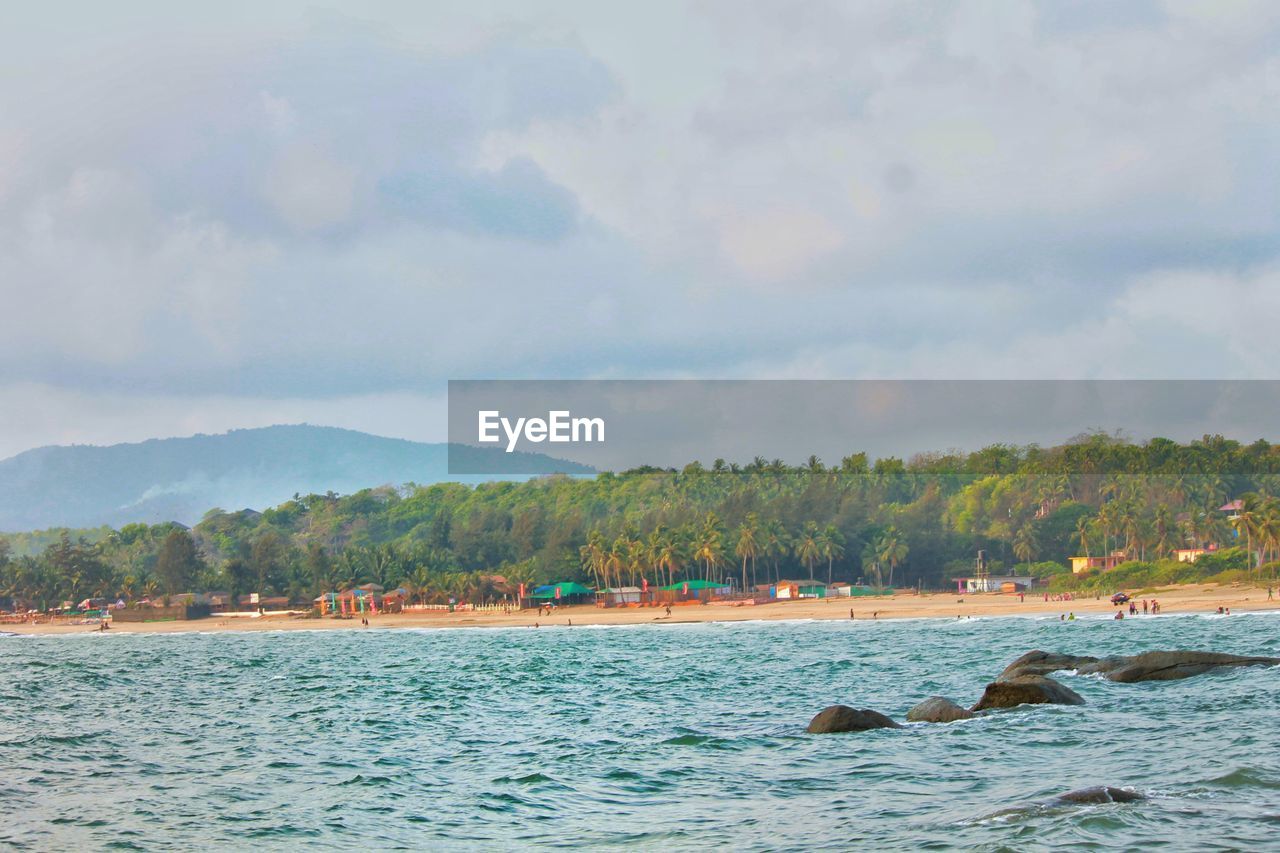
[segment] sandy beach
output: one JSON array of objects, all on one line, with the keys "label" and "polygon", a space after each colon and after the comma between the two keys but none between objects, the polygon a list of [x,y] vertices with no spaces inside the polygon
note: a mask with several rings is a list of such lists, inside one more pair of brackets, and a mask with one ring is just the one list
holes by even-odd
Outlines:
[{"label": "sandy beach", "polygon": [[[603,608],[587,605],[558,608],[554,614],[539,616],[535,610],[507,613],[425,611],[375,615],[369,619],[372,628],[546,627],[640,624],[669,624],[722,621],[819,619],[826,620],[849,619],[851,609],[854,620],[1058,615],[1111,613],[1118,609],[1105,598],[1076,598],[1070,601],[1045,601],[1043,594],[1020,597],[1007,594],[967,595],[928,593],[867,598],[781,601],[760,605],[686,605],[673,607],[669,617],[661,607]],[[346,630],[364,629],[359,619],[311,618],[287,614],[268,614],[264,616],[215,616],[201,620],[115,623],[110,631],[124,633],[171,633],[203,631]],[[1229,608],[1233,614],[1280,609],[1280,600],[1268,600],[1267,586],[1197,584],[1162,588],[1136,597],[1140,607],[1142,598],[1159,600],[1162,613],[1215,613],[1219,607]],[[0,631],[37,635],[86,633],[97,630],[96,625],[56,623],[0,624]]]}]

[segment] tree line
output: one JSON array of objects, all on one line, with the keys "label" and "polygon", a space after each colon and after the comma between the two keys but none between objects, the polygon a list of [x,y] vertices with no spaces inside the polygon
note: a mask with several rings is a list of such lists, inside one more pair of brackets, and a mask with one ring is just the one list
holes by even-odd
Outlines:
[{"label": "tree line", "polygon": [[[977,550],[986,551],[994,572],[1033,564],[1039,573],[1067,572],[1067,557],[1120,551],[1131,561],[1165,560],[1178,547],[1207,543],[1244,544],[1252,569],[1280,555],[1280,449],[1261,441],[1246,445],[1214,435],[1183,444],[1160,438],[1138,444],[1096,433],[1056,447],[996,445],[971,453],[933,453],[871,461],[855,453],[830,466],[813,457],[800,466],[758,458],[745,465],[693,463],[681,469],[644,468],[586,478],[555,476],[516,482],[385,486],[348,494],[300,495],[264,512],[210,510],[196,526],[132,524],[110,531],[49,531],[14,538],[20,543],[45,542],[37,553],[22,553],[0,539],[0,603],[50,606],[87,597],[135,599],[204,590],[285,595],[300,600],[367,581],[407,589],[420,600],[484,600],[507,594],[517,585],[573,580],[601,587],[669,583],[696,577],[748,586],[787,578],[859,581],[874,585],[940,587],[971,571]],[[1234,497],[1244,502],[1234,520],[1219,507]]]}]

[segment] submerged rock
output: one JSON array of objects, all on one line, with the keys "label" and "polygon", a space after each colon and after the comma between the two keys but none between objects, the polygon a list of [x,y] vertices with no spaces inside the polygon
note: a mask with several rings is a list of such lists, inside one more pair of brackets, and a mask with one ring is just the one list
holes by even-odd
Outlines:
[{"label": "submerged rock", "polygon": [[1124,683],[1159,680],[1175,680],[1235,667],[1250,666],[1280,665],[1280,658],[1243,656],[1211,652],[1189,651],[1151,651],[1132,656],[1106,660],[1105,676],[1108,680]]},{"label": "submerged rock", "polygon": [[1100,658],[1050,653],[1037,650],[1024,654],[1007,667],[998,679],[1004,681],[1023,675],[1046,675],[1055,671],[1071,669],[1081,674],[1100,674],[1112,681],[1126,683],[1156,680],[1174,680],[1239,666],[1280,665],[1280,658],[1236,655],[1212,652],[1176,650],[1166,651],[1152,651],[1130,656],[1115,656]]},{"label": "submerged rock", "polygon": [[974,717],[974,713],[943,697],[934,696],[921,702],[907,712],[906,719],[912,722],[946,723]]},{"label": "submerged rock", "polygon": [[807,732],[815,734],[853,732],[885,728],[902,728],[899,724],[886,716],[870,709],[856,709],[842,705],[834,705],[820,711],[808,725]]},{"label": "submerged rock", "polygon": [[1078,669],[1083,666],[1099,663],[1099,659],[1095,657],[1070,655],[1033,650],[1016,659],[998,676],[996,680],[1006,680],[1022,675],[1047,675],[1057,671]]},{"label": "submerged rock", "polygon": [[1019,675],[1006,680],[998,680],[987,685],[981,698],[970,710],[975,712],[995,708],[1007,708],[1025,704],[1045,704],[1084,705],[1084,699],[1068,688],[1053,679],[1038,675]]},{"label": "submerged rock", "polygon": [[1056,800],[1078,804],[1097,804],[1130,802],[1147,799],[1144,795],[1138,792],[1109,786],[1094,786],[1068,792],[1058,796]]}]

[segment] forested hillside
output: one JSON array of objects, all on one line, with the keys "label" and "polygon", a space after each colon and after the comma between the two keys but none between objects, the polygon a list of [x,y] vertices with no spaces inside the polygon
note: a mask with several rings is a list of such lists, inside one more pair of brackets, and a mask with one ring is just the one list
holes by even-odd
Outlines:
[{"label": "forested hillside", "polygon": [[[1093,434],[1056,448],[993,446],[972,454],[924,454],[907,461],[852,455],[829,467],[815,458],[798,468],[760,459],[745,466],[692,464],[680,471],[644,469],[583,479],[555,476],[526,481],[374,488],[347,495],[303,495],[263,512],[210,510],[191,531],[170,525],[128,524],[93,544],[68,533],[38,556],[2,558],[0,594],[43,603],[98,594],[125,597],[203,589],[287,594],[299,598],[364,581],[407,586],[424,597],[492,595],[492,574],[516,581],[578,580],[600,585],[706,577],[752,583],[783,577],[861,579],[874,584],[937,587],[970,570],[976,551],[985,549],[995,569],[1032,563],[1037,574],[1065,572],[1068,555],[1122,550],[1133,561],[1158,561],[1186,543],[1247,544],[1261,562],[1274,558],[1280,536],[1280,470],[1280,449],[1261,441],[1247,446],[1214,436],[1182,446],[1161,438],[1139,445]],[[1219,507],[1234,497],[1245,499],[1235,523]]]},{"label": "forested hillside", "polygon": [[[384,483],[431,483],[449,479],[448,446],[381,437],[344,429],[303,425],[285,425],[107,446],[43,447],[0,461],[0,532],[59,526],[83,527],[176,521],[193,525],[211,506],[264,509],[300,492],[349,492]],[[595,473],[590,468],[536,454],[503,455],[500,470],[519,475],[554,472]],[[486,454],[500,451],[460,448],[459,454]],[[490,478],[472,476],[473,483]]]}]

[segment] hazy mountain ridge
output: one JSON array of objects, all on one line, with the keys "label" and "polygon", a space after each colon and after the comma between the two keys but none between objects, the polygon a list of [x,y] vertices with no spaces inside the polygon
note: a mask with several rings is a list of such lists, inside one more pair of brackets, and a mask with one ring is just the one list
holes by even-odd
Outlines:
[{"label": "hazy mountain ridge", "polygon": [[[262,508],[278,504],[296,493],[352,492],[380,484],[430,483],[442,480],[477,481],[491,478],[448,476],[448,445],[381,437],[346,429],[292,424],[106,446],[51,446],[34,449],[0,461],[0,531],[21,531],[59,526],[80,527],[174,520],[193,525],[209,508]],[[524,454],[526,473],[592,473],[585,467],[534,454]]]}]

